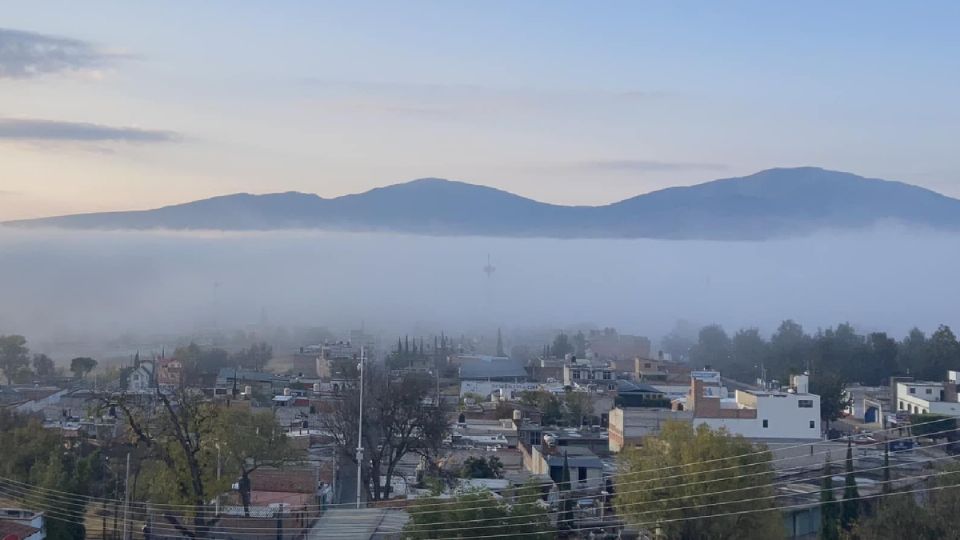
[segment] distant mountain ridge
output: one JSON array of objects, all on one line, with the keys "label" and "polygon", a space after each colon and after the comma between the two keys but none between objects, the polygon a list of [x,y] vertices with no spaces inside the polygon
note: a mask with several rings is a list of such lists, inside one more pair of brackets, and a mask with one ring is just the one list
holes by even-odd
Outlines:
[{"label": "distant mountain ridge", "polygon": [[329,199],[312,194],[293,192],[258,195],[239,193],[149,210],[82,214],[8,222],[4,225],[24,227],[57,227],[75,229],[273,230],[294,229],[319,229],[345,231],[385,231],[411,234],[575,238],[642,238],[752,240],[807,234],[822,229],[856,229],[886,222],[953,231],[960,230],[960,201],[921,187],[812,167],[768,169],[748,176],[716,180],[696,185],[668,188],[602,206],[566,206],[543,203],[494,188],[443,179],[427,178]]}]

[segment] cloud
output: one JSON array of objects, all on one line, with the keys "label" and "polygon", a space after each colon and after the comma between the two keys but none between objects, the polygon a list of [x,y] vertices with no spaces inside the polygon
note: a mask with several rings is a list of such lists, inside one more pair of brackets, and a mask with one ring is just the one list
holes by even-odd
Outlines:
[{"label": "cloud", "polygon": [[95,70],[108,64],[120,55],[103,51],[93,44],[82,40],[10,29],[0,28],[0,79],[24,79],[52,73]]},{"label": "cloud", "polygon": [[658,172],[681,171],[721,171],[729,169],[727,165],[717,163],[701,162],[673,162],[667,161],[645,160],[623,159],[619,160],[594,160],[575,163],[571,167],[581,170],[608,172]]},{"label": "cloud", "polygon": [[0,140],[47,141],[94,142],[120,142],[143,143],[172,142],[180,140],[180,135],[176,132],[161,130],[152,130],[130,127],[116,127],[90,123],[57,121],[37,119],[0,119]]}]

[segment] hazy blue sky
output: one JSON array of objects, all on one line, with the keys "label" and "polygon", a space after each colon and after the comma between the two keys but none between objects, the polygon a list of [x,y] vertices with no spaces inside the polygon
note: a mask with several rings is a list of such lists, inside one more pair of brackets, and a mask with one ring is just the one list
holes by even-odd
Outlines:
[{"label": "hazy blue sky", "polygon": [[775,166],[815,165],[920,184],[960,197],[960,3],[956,2],[352,2],[0,2],[0,219],[69,212],[150,207],[228,192],[309,191],[330,197],[427,175],[492,185],[544,201],[601,204],[658,188],[744,174]]}]

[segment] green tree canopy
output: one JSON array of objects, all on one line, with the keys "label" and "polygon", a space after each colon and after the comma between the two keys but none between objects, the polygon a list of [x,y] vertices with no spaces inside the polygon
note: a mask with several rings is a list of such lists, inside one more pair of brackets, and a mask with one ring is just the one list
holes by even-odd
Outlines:
[{"label": "green tree canopy", "polygon": [[[762,499],[773,494],[771,486],[774,479],[769,453],[739,436],[731,436],[725,430],[713,431],[703,424],[695,429],[688,423],[666,422],[659,437],[646,439],[642,447],[630,449],[619,456],[618,466],[621,474],[615,487],[615,506],[626,521],[648,529],[659,527],[666,538],[711,538],[770,539],[784,536],[781,518],[772,499]],[[752,511],[738,515],[720,516],[716,514]],[[694,519],[705,516],[714,516],[709,519]]]},{"label": "green tree canopy", "polygon": [[529,484],[520,488],[516,494],[508,500],[497,500],[489,491],[479,490],[460,495],[453,501],[438,499],[420,499],[406,510],[412,516],[402,535],[404,539],[424,540],[438,538],[474,538],[495,537],[538,540],[556,538],[555,533],[549,519],[548,508],[540,501],[537,485]]},{"label": "green tree canopy", "polygon": [[250,474],[262,467],[282,467],[305,457],[291,446],[283,431],[272,414],[268,412],[253,413],[247,410],[237,409],[226,409],[219,412],[212,430],[213,445],[218,449],[226,471],[239,478],[238,483],[239,491],[246,516],[250,516],[251,494]]},{"label": "green tree canopy", "polygon": [[720,325],[713,324],[703,327],[699,332],[697,342],[690,351],[690,360],[696,367],[701,368],[709,366],[710,368],[724,370],[732,365],[732,346],[730,338]]},{"label": "green tree canopy", "polygon": [[498,456],[489,456],[489,458],[470,456],[463,463],[460,470],[460,476],[464,478],[500,478],[503,471],[503,465]]},{"label": "green tree canopy", "polygon": [[76,378],[83,378],[93,370],[97,365],[97,361],[92,358],[86,357],[76,357],[71,360],[70,369],[74,374]]},{"label": "green tree canopy", "polygon": [[50,377],[56,374],[55,364],[51,358],[45,354],[34,354],[32,361],[34,371],[38,377],[44,378],[46,377]]},{"label": "green tree canopy", "polygon": [[11,384],[21,371],[29,366],[29,350],[26,346],[27,341],[22,335],[8,335],[6,336],[0,336],[0,370],[2,370],[8,384]]}]

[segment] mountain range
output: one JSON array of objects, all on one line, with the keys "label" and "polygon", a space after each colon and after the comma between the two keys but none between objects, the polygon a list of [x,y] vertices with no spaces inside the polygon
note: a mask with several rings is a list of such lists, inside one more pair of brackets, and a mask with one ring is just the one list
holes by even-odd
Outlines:
[{"label": "mountain range", "polygon": [[256,195],[239,193],[147,210],[81,214],[7,222],[7,226],[82,229],[259,230],[314,229],[349,231],[385,231],[408,234],[575,238],[635,238],[753,240],[800,235],[826,229],[857,229],[888,222],[951,231],[960,230],[960,201],[917,186],[812,167],[768,169],[748,176],[716,180],[691,186],[672,187],[601,206],[566,206],[543,203],[494,188],[434,178],[421,179],[334,198],[296,192]]}]

